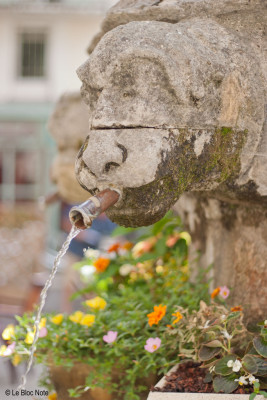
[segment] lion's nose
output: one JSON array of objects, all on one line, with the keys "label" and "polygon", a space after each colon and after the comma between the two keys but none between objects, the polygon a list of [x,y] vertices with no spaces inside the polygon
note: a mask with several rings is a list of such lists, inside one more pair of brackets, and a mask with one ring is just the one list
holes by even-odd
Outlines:
[{"label": "lion's nose", "polygon": [[84,160],[91,171],[98,178],[104,175],[106,175],[113,171],[121,165],[125,160],[125,155],[126,149],[116,141],[116,139],[113,135],[107,134],[107,138],[103,141],[99,141],[96,135],[92,135],[89,140],[88,147],[84,154]]}]

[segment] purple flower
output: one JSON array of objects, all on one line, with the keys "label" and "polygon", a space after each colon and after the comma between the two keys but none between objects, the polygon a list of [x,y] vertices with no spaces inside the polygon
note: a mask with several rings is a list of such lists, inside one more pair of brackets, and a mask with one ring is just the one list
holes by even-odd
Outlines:
[{"label": "purple flower", "polygon": [[152,353],[158,349],[161,345],[161,339],[157,337],[155,338],[150,338],[146,341],[146,345],[144,347],[148,352]]},{"label": "purple flower", "polygon": [[223,286],[221,287],[220,288],[220,295],[223,299],[227,299],[230,293],[230,291],[228,287],[227,286]]},{"label": "purple flower", "polygon": [[46,336],[48,332],[46,327],[42,327],[39,332],[39,336],[37,337],[41,338]]},{"label": "purple flower", "polygon": [[103,336],[103,340],[107,343],[112,343],[116,340],[118,332],[116,331],[108,331],[107,335],[105,335]]},{"label": "purple flower", "polygon": [[15,348],[16,342],[13,342],[9,345],[8,345],[4,353],[4,356],[11,356],[9,355],[13,354]]}]

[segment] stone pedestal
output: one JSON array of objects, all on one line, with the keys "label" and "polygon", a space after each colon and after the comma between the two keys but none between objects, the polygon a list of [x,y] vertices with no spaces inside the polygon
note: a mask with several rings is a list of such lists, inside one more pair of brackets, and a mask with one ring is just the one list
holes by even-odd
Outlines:
[{"label": "stone pedestal", "polygon": [[257,204],[243,205],[230,203],[213,198],[206,198],[204,194],[192,194],[186,194],[181,197],[174,208],[181,216],[192,237],[192,243],[190,251],[191,266],[199,265],[205,268],[210,265],[214,265],[211,271],[213,278],[213,287],[226,285],[232,290],[228,301],[233,305],[243,305],[247,320],[253,321],[266,318],[267,310],[267,209]]}]

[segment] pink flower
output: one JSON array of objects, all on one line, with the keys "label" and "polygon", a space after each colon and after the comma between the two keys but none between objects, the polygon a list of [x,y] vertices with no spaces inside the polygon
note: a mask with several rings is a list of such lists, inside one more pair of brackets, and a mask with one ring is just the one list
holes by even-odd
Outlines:
[{"label": "pink flower", "polygon": [[161,345],[161,339],[157,337],[155,338],[150,338],[146,341],[146,345],[144,347],[148,352],[152,353],[158,349]]},{"label": "pink flower", "polygon": [[227,299],[230,293],[230,291],[227,286],[224,286],[220,287],[220,295],[223,299]]},{"label": "pink flower", "polygon": [[39,332],[39,338],[45,337],[46,336],[48,332],[46,327],[42,327]]},{"label": "pink flower", "polygon": [[6,356],[11,356],[9,355],[13,354],[15,348],[16,342],[13,342],[9,345],[8,345],[3,355]]},{"label": "pink flower", "polygon": [[118,332],[114,331],[108,331],[107,335],[105,335],[103,336],[103,340],[107,343],[112,343],[116,340]]}]

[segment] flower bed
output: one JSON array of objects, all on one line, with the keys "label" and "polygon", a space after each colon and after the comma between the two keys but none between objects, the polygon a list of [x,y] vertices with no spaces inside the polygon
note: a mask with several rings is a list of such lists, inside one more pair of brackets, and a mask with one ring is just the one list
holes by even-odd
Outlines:
[{"label": "flower bed", "polygon": [[[187,257],[189,236],[179,228],[179,221],[168,214],[164,219],[151,227],[146,235],[133,246],[130,242],[123,241],[113,244],[104,254],[94,250],[86,250],[84,259],[74,267],[80,271],[84,286],[73,297],[81,297],[81,308],[70,315],[62,314],[46,314],[40,322],[40,331],[35,360],[50,367],[64,369],[66,375],[76,365],[83,365],[82,369],[88,369],[82,380],[72,387],[57,383],[52,379],[61,399],[67,400],[66,393],[71,397],[81,396],[85,399],[93,396],[93,391],[99,388],[107,390],[114,400],[140,400],[148,392],[152,377],[166,373],[170,368],[182,359],[192,359],[203,364],[208,370],[206,381],[212,383],[215,392],[233,393],[239,386],[254,390],[250,395],[251,400],[259,393],[267,396],[263,391],[267,386],[267,321],[262,321],[255,328],[255,332],[249,332],[243,322],[242,307],[238,306],[230,308],[225,306],[225,301],[229,295],[229,289],[224,286],[215,289],[209,297],[205,274],[201,271],[195,283],[190,283]],[[8,326],[2,335],[8,346],[1,346],[0,355],[11,358],[15,365],[28,357],[34,333],[33,327],[34,315],[26,314],[22,317],[17,317],[18,326]],[[52,389],[51,381],[48,376],[44,383]]]},{"label": "flower bed", "polygon": [[[53,365],[71,369],[75,362],[85,364],[94,371],[87,375],[84,384],[69,388],[69,395],[83,395],[87,388],[107,388],[113,395],[116,400],[120,397],[129,400],[141,399],[143,393],[149,390],[148,378],[166,372],[172,364],[176,364],[176,357],[170,345],[167,345],[166,324],[177,324],[177,317],[174,313],[174,308],[177,304],[194,310],[203,296],[208,300],[208,286],[202,274],[196,284],[190,284],[187,258],[189,235],[180,228],[178,219],[168,214],[163,220],[149,228],[145,236],[134,245],[124,240],[114,244],[107,251],[100,253],[94,250],[86,251],[84,260],[74,266],[80,271],[84,286],[74,297],[81,297],[81,308],[70,315],[62,314],[48,314],[43,316],[35,359],[40,363],[49,365],[53,359]],[[12,348],[3,346],[0,352],[2,356],[11,358],[15,364],[27,359],[33,338],[33,328],[34,316],[26,313],[22,318],[17,317],[18,325],[10,330],[4,339],[11,342]],[[119,382],[112,377],[115,369],[122,372]],[[52,389],[47,378],[44,383]]]}]

